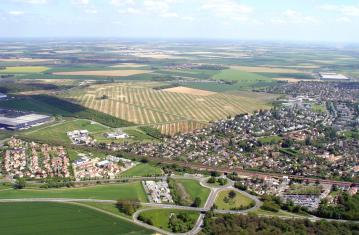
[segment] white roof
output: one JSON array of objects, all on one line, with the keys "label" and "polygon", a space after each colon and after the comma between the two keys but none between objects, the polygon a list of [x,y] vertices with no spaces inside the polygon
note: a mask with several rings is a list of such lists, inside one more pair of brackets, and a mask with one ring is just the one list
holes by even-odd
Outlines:
[{"label": "white roof", "polygon": [[25,115],[17,117],[0,117],[0,123],[3,124],[10,125],[14,125],[25,124],[29,122],[41,120],[47,118],[49,118],[49,116],[37,114],[28,114],[26,115]]},{"label": "white roof", "polygon": [[349,78],[342,74],[332,73],[320,73],[320,77],[323,79],[327,79],[340,80],[348,80]]}]

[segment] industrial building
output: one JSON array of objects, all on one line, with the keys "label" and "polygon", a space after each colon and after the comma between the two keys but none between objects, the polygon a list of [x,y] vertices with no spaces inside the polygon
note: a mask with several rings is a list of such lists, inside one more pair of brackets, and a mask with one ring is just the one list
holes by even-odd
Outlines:
[{"label": "industrial building", "polygon": [[6,99],[7,97],[7,95],[3,93],[0,92],[0,99]]},{"label": "industrial building", "polygon": [[32,126],[38,125],[47,122],[51,120],[51,117],[45,115],[37,114],[26,112],[11,110],[4,109],[0,109],[0,128],[3,128],[11,130],[16,130],[28,128]]},{"label": "industrial building", "polygon": [[320,79],[325,80],[349,80],[349,78],[344,75],[335,73],[323,72],[319,73],[319,75]]}]

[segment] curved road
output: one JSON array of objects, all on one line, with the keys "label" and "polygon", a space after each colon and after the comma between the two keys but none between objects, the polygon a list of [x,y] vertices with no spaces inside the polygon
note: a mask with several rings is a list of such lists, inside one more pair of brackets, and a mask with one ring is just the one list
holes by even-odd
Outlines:
[{"label": "curved road", "polygon": [[[213,211],[217,213],[232,214],[246,214],[251,211],[258,209],[263,204],[257,197],[250,194],[246,192],[233,187],[234,183],[230,180],[228,180],[228,184],[224,186],[213,187],[207,184],[206,181],[207,178],[192,178],[200,181],[201,186],[208,188],[211,190],[204,207],[196,207],[182,206],[170,204],[142,203],[139,204],[152,208],[148,208],[137,210],[133,215],[133,220],[128,219],[106,211],[90,206],[93,209],[98,210],[111,215],[125,219],[138,225],[144,227],[148,229],[153,230],[162,234],[175,235],[172,233],[142,222],[138,218],[141,212],[157,208],[166,209],[174,209],[195,211],[200,212],[200,214],[194,226],[191,231],[181,234],[177,233],[176,235],[194,235],[198,233],[201,229],[203,222],[204,216],[204,212],[211,210],[219,193],[225,190],[233,190],[238,192],[250,198],[255,202],[255,206],[248,209],[238,211],[236,210],[224,210],[216,209]],[[114,204],[118,201],[114,200],[86,199],[62,198],[24,198],[22,199],[0,199],[0,203],[3,202],[50,202],[73,203],[89,202],[108,203]],[[317,220],[322,220],[323,218],[313,216],[307,219],[316,221]],[[340,220],[324,219],[329,221],[348,222],[346,221]],[[287,216],[280,216],[281,218],[286,219],[290,219],[293,217]],[[175,178],[181,178],[176,176]],[[190,178],[188,177],[182,177],[185,178]],[[88,205],[80,204],[86,206]]]}]

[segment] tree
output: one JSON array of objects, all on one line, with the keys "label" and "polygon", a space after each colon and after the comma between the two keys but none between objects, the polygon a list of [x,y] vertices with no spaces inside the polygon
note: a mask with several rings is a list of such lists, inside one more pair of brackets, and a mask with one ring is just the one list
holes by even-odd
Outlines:
[{"label": "tree", "polygon": [[18,178],[13,186],[15,190],[16,189],[22,189],[26,187],[26,183],[25,179],[21,178]]},{"label": "tree", "polygon": [[236,197],[236,192],[233,190],[231,190],[228,194],[229,198],[231,198],[232,199]]},{"label": "tree", "polygon": [[216,182],[216,178],[214,177],[210,177],[207,182],[207,183],[214,184]]},{"label": "tree", "polygon": [[193,201],[192,207],[199,207],[201,203],[201,198],[199,197],[195,197],[194,202]]},{"label": "tree", "polygon": [[116,204],[116,207],[122,212],[126,214],[131,215],[139,208],[139,201],[137,200],[118,200]]}]

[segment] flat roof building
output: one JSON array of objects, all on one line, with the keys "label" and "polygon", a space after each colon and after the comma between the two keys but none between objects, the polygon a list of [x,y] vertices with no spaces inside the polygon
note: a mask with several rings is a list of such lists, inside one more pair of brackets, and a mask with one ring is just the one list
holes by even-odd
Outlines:
[{"label": "flat roof building", "polygon": [[349,80],[349,78],[342,74],[333,73],[325,72],[321,72],[320,74],[319,72],[320,79],[325,80]]},{"label": "flat roof building", "polygon": [[0,110],[0,128],[4,128],[12,130],[17,130],[29,127],[46,122],[51,120],[51,117],[46,115],[37,114],[20,112],[19,111],[5,110]]}]

